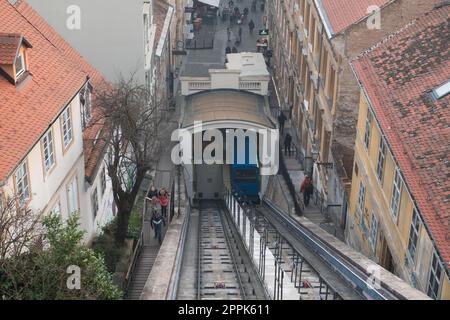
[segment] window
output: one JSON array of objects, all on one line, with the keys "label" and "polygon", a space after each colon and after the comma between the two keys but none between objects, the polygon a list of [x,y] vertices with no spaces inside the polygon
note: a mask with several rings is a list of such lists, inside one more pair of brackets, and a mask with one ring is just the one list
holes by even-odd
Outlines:
[{"label": "window", "polygon": [[43,151],[44,161],[44,169],[45,173],[48,173],[50,169],[54,166],[55,162],[54,149],[53,143],[52,130],[50,129],[44,136],[42,140]]},{"label": "window", "polygon": [[434,299],[438,299],[439,292],[440,288],[440,283],[442,271],[442,266],[439,260],[439,258],[436,251],[434,251],[432,259],[432,261],[430,269],[429,280],[427,293],[430,297]]},{"label": "window", "polygon": [[370,139],[371,133],[372,115],[371,111],[368,108],[368,111],[366,119],[366,124],[364,140],[364,144],[367,150],[369,149]]},{"label": "window", "polygon": [[76,177],[67,185],[68,203],[68,210],[69,214],[77,213],[79,209],[78,204],[78,190],[77,181]]},{"label": "window", "polygon": [[98,201],[97,192],[97,188],[95,188],[93,194],[91,196],[92,211],[94,219],[97,215],[98,209]]},{"label": "window", "polygon": [[85,88],[80,91],[80,100],[82,116],[82,120],[83,128],[87,128],[86,127],[89,122],[91,118],[91,90],[89,85],[88,84]]},{"label": "window", "polygon": [[408,249],[409,257],[412,263],[414,263],[415,259],[417,244],[419,236],[420,228],[421,224],[420,217],[416,208],[414,208],[413,213],[409,236]]},{"label": "window", "polygon": [[51,212],[54,215],[60,215],[61,213],[60,207],[60,203],[58,202],[54,207]]},{"label": "window", "polygon": [[71,114],[71,110],[69,106],[62,114],[61,117],[61,124],[63,136],[63,140],[64,146],[66,149],[70,143],[71,142],[73,137],[72,131]]},{"label": "window", "polygon": [[450,93],[450,80],[447,81],[447,82],[436,88],[432,90],[432,95],[435,100],[440,99],[446,96],[446,95]]},{"label": "window", "polygon": [[16,78],[20,77],[26,70],[25,67],[25,61],[24,54],[22,53],[20,53],[15,62],[15,66]]},{"label": "window", "polygon": [[377,169],[377,176],[379,181],[382,182],[383,180],[384,169],[385,161],[386,147],[383,138],[381,137],[379,148],[378,160]]},{"label": "window", "polygon": [[28,170],[26,162],[25,161],[21,164],[20,164],[15,174],[16,189],[20,205],[23,206],[27,201],[30,197],[29,187],[28,174]]},{"label": "window", "polygon": [[393,217],[395,220],[397,219],[400,200],[401,192],[401,176],[398,167],[395,171],[392,196],[391,201],[391,213]]},{"label": "window", "polygon": [[360,187],[358,197],[357,215],[361,218],[362,214],[365,202],[365,187],[362,181],[360,183]]},{"label": "window", "polygon": [[101,196],[103,196],[106,189],[106,167],[102,170],[101,175]]},{"label": "window", "polygon": [[372,216],[371,227],[370,231],[369,242],[371,246],[373,251],[375,251],[377,238],[378,232],[378,219],[374,212],[372,212]]}]

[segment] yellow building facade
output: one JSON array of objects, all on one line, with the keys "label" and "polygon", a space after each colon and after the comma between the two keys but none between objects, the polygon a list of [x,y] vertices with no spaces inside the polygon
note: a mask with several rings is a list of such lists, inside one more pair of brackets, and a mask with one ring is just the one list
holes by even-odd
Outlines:
[{"label": "yellow building facade", "polygon": [[428,228],[424,223],[407,186],[402,178],[402,174],[393,156],[389,145],[366,96],[362,90],[361,95],[355,150],[355,156],[347,228],[347,239],[351,245],[390,271],[394,273],[420,290],[437,299],[450,299],[450,289],[449,278],[444,266],[432,242]]}]

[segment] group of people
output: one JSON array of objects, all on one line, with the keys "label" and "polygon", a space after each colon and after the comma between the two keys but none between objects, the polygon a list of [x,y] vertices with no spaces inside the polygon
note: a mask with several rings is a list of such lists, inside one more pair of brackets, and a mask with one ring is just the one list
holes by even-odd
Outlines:
[{"label": "group of people", "polygon": [[164,187],[159,190],[154,186],[151,186],[147,194],[147,198],[150,202],[151,221],[150,224],[155,233],[154,238],[158,240],[161,245],[162,239],[162,227],[166,225],[167,215],[167,210],[169,203],[169,193]]}]

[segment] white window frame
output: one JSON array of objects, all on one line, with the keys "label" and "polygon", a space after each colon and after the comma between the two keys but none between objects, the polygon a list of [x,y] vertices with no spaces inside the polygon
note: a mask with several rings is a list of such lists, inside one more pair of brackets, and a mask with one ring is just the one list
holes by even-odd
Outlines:
[{"label": "white window frame", "polygon": [[394,176],[393,181],[393,187],[392,192],[390,209],[392,217],[393,217],[395,222],[397,221],[400,207],[401,198],[402,184],[402,180],[399,168],[397,167],[396,167]]},{"label": "white window frame", "polygon": [[368,109],[366,119],[366,125],[364,137],[364,145],[367,151],[369,149],[371,134],[372,116],[370,109]]},{"label": "white window frame", "polygon": [[77,177],[73,177],[67,185],[66,190],[67,188],[67,198],[68,196],[67,204],[69,216],[71,214],[78,213],[80,208],[79,209],[78,188],[78,182]]},{"label": "white window frame", "polygon": [[57,202],[56,203],[51,211],[52,214],[55,215],[61,215],[61,206],[59,201]]},{"label": "white window frame", "polygon": [[416,207],[414,207],[413,212],[412,218],[409,235],[408,246],[408,256],[410,260],[413,264],[415,264],[417,251],[417,246],[419,239],[422,222],[420,216]]},{"label": "white window frame", "polygon": [[386,159],[386,144],[383,138],[384,137],[381,137],[378,152],[378,157],[377,170],[376,174],[378,181],[382,184],[384,176],[384,171]]},{"label": "white window frame", "polygon": [[22,206],[30,199],[30,190],[29,181],[28,166],[26,161],[23,161],[19,166],[15,173],[15,182],[16,190],[18,197],[19,201],[19,205]]},{"label": "white window frame", "polygon": [[[16,59],[15,63],[15,67],[16,79],[20,77],[26,70],[25,58],[24,53],[19,53],[18,57]],[[17,62],[20,61],[21,65],[22,68],[19,71],[17,68]]]},{"label": "white window frame", "polygon": [[94,190],[91,195],[91,199],[93,218],[95,219],[97,216],[99,207],[98,194],[98,190],[96,186],[94,189]]},{"label": "white window frame", "polygon": [[63,141],[64,148],[67,148],[73,140],[73,130],[72,123],[71,110],[70,105],[61,115],[61,125]]},{"label": "white window frame", "polygon": [[92,117],[91,118],[92,107],[91,102],[92,104],[91,97],[91,90],[89,85],[87,84],[80,92],[80,102],[82,117],[82,123],[83,129],[87,127],[88,124]]},{"label": "white window frame", "polygon": [[378,219],[374,211],[372,213],[371,227],[370,231],[369,242],[371,246],[373,251],[375,251],[376,246],[377,242],[378,232],[378,226],[379,224]]},{"label": "white window frame", "polygon": [[365,199],[366,189],[362,181],[361,180],[358,196],[357,210],[356,208],[357,213],[361,218],[362,216],[362,215],[365,203]]},{"label": "white window frame", "polygon": [[443,268],[436,250],[433,250],[433,253],[430,266],[429,276],[427,288],[427,295],[434,299],[438,299],[438,298],[440,294],[441,280],[443,272]]},{"label": "white window frame", "polygon": [[42,141],[42,148],[43,152],[42,152],[44,168],[44,173],[46,174],[55,166],[56,162],[55,155],[54,142],[53,135],[51,127],[44,135],[41,141]]},{"label": "white window frame", "polygon": [[101,197],[103,197],[105,193],[106,189],[106,168],[103,168],[103,169],[100,175],[100,181],[101,193]]}]

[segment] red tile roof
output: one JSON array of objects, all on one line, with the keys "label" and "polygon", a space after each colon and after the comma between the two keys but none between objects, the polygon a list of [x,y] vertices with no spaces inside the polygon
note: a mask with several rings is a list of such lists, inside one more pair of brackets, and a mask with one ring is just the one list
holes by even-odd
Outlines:
[{"label": "red tile roof", "polygon": [[[53,29],[24,1],[20,1],[13,7],[8,0],[0,0],[0,33],[20,33],[33,45],[28,54],[32,79],[19,90],[0,75],[0,182],[10,175],[15,168],[36,143],[62,110],[85,83],[88,75],[95,88],[106,83],[100,74]],[[95,126],[84,131],[84,138],[94,137],[101,126]],[[85,148],[87,159],[92,150]]]},{"label": "red tile roof", "polygon": [[358,22],[369,15],[368,8],[374,6],[382,7],[393,0],[316,0],[320,11],[326,15],[326,19],[332,35],[340,33],[353,24]]},{"label": "red tile roof", "polygon": [[448,270],[450,260],[450,94],[438,100],[430,98],[430,91],[444,83],[450,79],[450,6],[445,6],[439,9],[434,9],[406,26],[391,38],[379,44],[373,49],[352,62],[354,69],[368,96],[377,118],[405,180],[438,249]]}]

